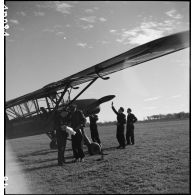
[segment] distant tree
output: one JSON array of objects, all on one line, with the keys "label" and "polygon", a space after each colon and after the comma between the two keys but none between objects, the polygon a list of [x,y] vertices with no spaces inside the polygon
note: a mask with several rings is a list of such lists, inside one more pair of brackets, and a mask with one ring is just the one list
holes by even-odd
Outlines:
[{"label": "distant tree", "polygon": [[169,114],[171,113],[164,115],[160,114],[156,115],[148,116],[146,118],[147,121],[156,120],[166,120],[181,119],[185,119],[190,117],[189,113],[181,112],[177,113]]},{"label": "distant tree", "polygon": [[[190,114],[188,113],[182,112],[178,112],[180,113],[174,113],[170,114],[172,113],[164,114],[160,114],[148,116],[147,115],[143,121],[157,121],[172,120],[179,120],[186,119],[190,117]],[[115,125],[116,123],[116,121],[107,121],[103,122],[98,122],[97,124],[100,126],[106,126]],[[89,122],[87,122],[86,127],[89,127]]]}]

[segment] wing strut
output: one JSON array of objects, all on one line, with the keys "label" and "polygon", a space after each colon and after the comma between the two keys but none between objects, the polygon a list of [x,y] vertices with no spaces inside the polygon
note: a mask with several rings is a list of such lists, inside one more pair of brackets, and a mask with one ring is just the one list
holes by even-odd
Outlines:
[{"label": "wing strut", "polygon": [[63,98],[66,92],[69,87],[69,84],[67,84],[65,88],[64,89],[64,90],[61,95],[59,99],[56,103],[56,105],[54,109],[54,113],[58,108],[59,104]]},{"label": "wing strut", "polygon": [[76,96],[75,97],[75,98],[68,103],[66,107],[66,108],[74,102],[81,94],[95,82],[98,78],[99,77],[94,78],[81,92]]}]

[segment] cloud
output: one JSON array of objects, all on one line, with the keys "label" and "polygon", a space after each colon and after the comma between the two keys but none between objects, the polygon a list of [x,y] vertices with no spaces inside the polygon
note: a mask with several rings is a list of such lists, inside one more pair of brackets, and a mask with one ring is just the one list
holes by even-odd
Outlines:
[{"label": "cloud", "polygon": [[106,22],[108,20],[106,19],[102,17],[101,17],[98,19],[102,22]]},{"label": "cloud", "polygon": [[34,14],[36,16],[45,16],[45,13],[43,12],[39,12],[35,11]]},{"label": "cloud", "polygon": [[113,33],[114,33],[118,30],[111,29],[110,32]]},{"label": "cloud", "polygon": [[56,11],[60,12],[64,14],[70,14],[70,11],[73,6],[69,4],[64,2],[57,1],[55,2],[54,0],[53,4],[54,2],[54,6],[56,10]]},{"label": "cloud", "polygon": [[97,40],[99,41],[95,41],[99,44],[105,45],[108,44],[106,45],[110,44],[110,42],[106,40]]},{"label": "cloud", "polygon": [[10,19],[9,22],[10,22],[17,25],[18,23],[19,25],[19,21],[14,19]]},{"label": "cloud", "polygon": [[152,29],[144,29],[143,28],[142,33],[138,34],[132,39],[127,39],[130,41],[127,43],[136,44],[141,44],[146,43],[153,40],[163,36],[163,31]]},{"label": "cloud", "polygon": [[167,99],[172,99],[179,98],[183,95],[180,94],[179,94],[172,96]]},{"label": "cloud", "polygon": [[65,37],[65,32],[61,31],[56,31],[60,29],[58,28],[61,28],[59,24],[59,27],[57,24],[56,27],[55,25],[53,29],[47,29],[47,28],[42,30],[43,32],[50,33],[55,33],[55,35],[61,38],[63,37],[63,39],[67,39],[66,35]]},{"label": "cloud", "polygon": [[94,25],[90,24],[88,25],[81,25],[81,28],[86,29],[90,29],[94,27]]},{"label": "cloud", "polygon": [[51,33],[52,33],[57,36],[64,39],[66,39],[68,38],[64,35],[66,35],[65,31],[64,33],[62,28],[64,27],[61,25],[56,24],[53,28],[46,28],[42,30],[42,32]]},{"label": "cloud", "polygon": [[87,45],[87,43],[83,43],[79,42],[78,44],[77,42],[77,46],[79,46],[85,48]]},{"label": "cloud", "polygon": [[64,36],[66,34],[63,32],[57,32],[56,35],[59,36]]},{"label": "cloud", "polygon": [[80,18],[80,20],[90,23],[94,23],[98,20],[101,22],[105,22],[108,20],[106,18],[102,17],[98,18],[95,16],[86,16],[88,17],[84,17]]},{"label": "cloud", "polygon": [[85,12],[88,13],[93,13],[95,11],[92,9],[85,9]]},{"label": "cloud", "polygon": [[86,17],[80,18],[80,20],[90,23],[94,23],[96,19],[96,16],[88,16],[90,17]]},{"label": "cloud", "polygon": [[158,38],[164,35],[162,30],[153,29],[149,28],[143,28],[141,27],[140,29],[136,29],[124,31],[121,33],[117,33],[120,34],[120,35],[118,39],[116,39],[116,41],[124,44],[133,44],[138,45],[146,43],[150,41]]},{"label": "cloud", "polygon": [[94,10],[99,10],[99,7],[93,7]]},{"label": "cloud", "polygon": [[92,46],[91,46],[86,43],[79,42],[78,44],[77,42],[77,46],[84,48],[89,48],[90,49],[94,47]]},{"label": "cloud", "polygon": [[144,99],[144,102],[153,101],[157,100],[161,98],[162,97],[159,96],[155,97]]},{"label": "cloud", "polygon": [[69,28],[71,25],[69,24],[64,25]]},{"label": "cloud", "polygon": [[174,28],[176,28],[174,21],[175,20],[167,20],[163,22],[157,22],[151,21],[147,22],[143,22],[138,26],[128,30],[127,29],[115,30],[110,30],[110,34],[111,33],[117,36],[117,37],[116,41],[125,44],[129,44],[138,45],[143,44],[145,43],[161,37],[166,33],[168,34],[173,31]]},{"label": "cloud", "polygon": [[66,37],[64,32],[58,32],[55,34],[59,37],[63,37],[64,41],[65,40],[68,38]]},{"label": "cloud", "polygon": [[50,8],[54,9],[58,12],[62,13],[63,14],[70,14],[71,9],[73,6],[67,3],[58,1],[47,1],[45,2],[41,3],[43,4],[37,4],[35,5],[39,8]]},{"label": "cloud", "polygon": [[171,10],[166,12],[166,16],[167,15],[172,18],[176,19],[180,19],[184,17],[180,14],[178,13],[177,12],[177,11],[173,9]]}]

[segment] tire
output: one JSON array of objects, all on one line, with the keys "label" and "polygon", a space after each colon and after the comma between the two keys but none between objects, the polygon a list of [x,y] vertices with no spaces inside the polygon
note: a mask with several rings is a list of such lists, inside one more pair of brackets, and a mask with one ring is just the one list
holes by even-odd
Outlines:
[{"label": "tire", "polygon": [[100,154],[101,150],[101,146],[97,143],[96,142],[92,142],[92,144],[91,142],[89,146],[88,144],[88,151],[90,155],[93,155]]},{"label": "tire", "polygon": [[50,149],[57,149],[57,143],[55,141],[51,141],[50,144]]}]

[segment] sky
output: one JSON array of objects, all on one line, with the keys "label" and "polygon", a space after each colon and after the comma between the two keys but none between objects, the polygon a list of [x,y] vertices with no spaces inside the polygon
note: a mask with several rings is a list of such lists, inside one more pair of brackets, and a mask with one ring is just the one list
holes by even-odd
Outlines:
[{"label": "sky", "polygon": [[[182,31],[189,30],[189,2],[147,1],[79,1],[7,1],[8,11],[7,16],[9,28],[7,31],[10,35],[6,37],[6,62],[5,71],[6,101],[20,96],[38,89],[52,82],[57,81],[124,52],[139,45],[164,36]],[[127,108],[131,108],[133,112],[140,121],[149,116],[156,114],[163,114],[181,112],[189,112],[189,101],[190,97],[189,78],[189,48],[184,50],[168,55],[110,75],[110,80],[104,80],[98,79],[85,93],[80,96],[80,99],[91,98],[100,98],[107,95],[117,95],[113,101],[117,110],[121,106],[125,108],[125,114]],[[100,122],[116,120],[116,116],[111,109],[111,101],[101,105],[101,110],[99,114],[99,118]]]}]

